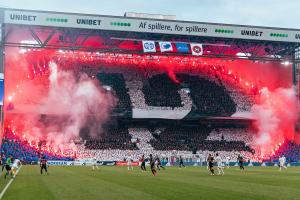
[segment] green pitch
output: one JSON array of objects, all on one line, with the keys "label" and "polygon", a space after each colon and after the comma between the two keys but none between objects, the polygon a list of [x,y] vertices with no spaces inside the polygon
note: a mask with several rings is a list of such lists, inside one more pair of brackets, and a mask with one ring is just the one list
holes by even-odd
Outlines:
[{"label": "green pitch", "polygon": [[[124,200],[128,199],[133,200],[160,200],[165,199],[174,200],[178,199],[185,200],[198,199],[213,200],[217,199],[228,200],[250,200],[261,199],[266,200],[271,199],[300,200],[300,168],[289,168],[285,171],[279,172],[277,167],[270,167],[266,168],[262,167],[246,168],[245,173],[240,172],[238,168],[225,169],[225,176],[210,176],[205,167],[189,167],[185,169],[180,169],[176,167],[169,167],[164,171],[160,171],[156,177],[152,176],[149,171],[143,173],[137,167],[132,171],[127,171],[127,167],[102,167],[98,170],[92,172],[91,167],[50,167],[49,171],[50,175],[39,175],[39,166],[23,166],[18,175],[4,195],[3,199],[8,200],[95,200],[103,199],[116,200]],[[5,180],[1,175],[0,182],[1,191],[9,179]]]}]

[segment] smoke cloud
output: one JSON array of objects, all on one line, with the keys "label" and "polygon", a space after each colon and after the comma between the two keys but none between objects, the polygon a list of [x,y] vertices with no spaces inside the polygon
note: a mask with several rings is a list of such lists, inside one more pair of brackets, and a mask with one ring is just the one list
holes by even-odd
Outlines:
[{"label": "smoke cloud", "polygon": [[[50,73],[46,85],[35,85],[29,80],[23,83],[19,86],[28,98],[19,97],[17,93],[13,101],[14,105],[14,109],[8,113],[10,122],[22,132],[22,136],[30,142],[34,140],[35,144],[42,140],[44,145],[50,150],[63,152],[66,150],[75,150],[76,146],[72,141],[79,138],[80,132],[83,127],[89,127],[89,136],[94,137],[101,134],[102,126],[109,118],[111,109],[115,104],[115,100],[111,94],[106,92],[99,84],[99,82],[92,79],[85,74],[78,72],[60,70],[54,62],[50,62],[49,67]],[[32,94],[33,102],[27,102]]]},{"label": "smoke cloud", "polygon": [[297,100],[294,89],[292,88],[279,88],[272,91],[265,87],[260,92],[260,97],[257,104],[252,107],[252,112],[254,119],[256,119],[255,125],[258,131],[255,137],[254,142],[255,149],[260,153],[263,158],[273,155],[278,148],[284,141],[289,140],[287,141],[294,140],[295,132],[295,125],[297,121],[298,117],[299,106]]}]

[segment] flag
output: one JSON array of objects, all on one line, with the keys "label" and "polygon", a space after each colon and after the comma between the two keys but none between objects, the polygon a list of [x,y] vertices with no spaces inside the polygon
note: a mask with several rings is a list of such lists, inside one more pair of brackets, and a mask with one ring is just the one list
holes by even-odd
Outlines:
[{"label": "flag", "polygon": [[173,51],[173,48],[171,42],[159,42],[160,50],[162,52]]},{"label": "flag", "polygon": [[189,44],[191,45],[192,56],[193,55],[194,55],[198,56],[203,55],[203,49],[202,44],[194,43]]},{"label": "flag", "polygon": [[142,41],[143,45],[143,51],[146,52],[156,52],[155,43],[154,41],[143,41],[145,40]]},{"label": "flag", "polygon": [[189,48],[187,43],[175,43],[177,51],[178,52],[184,53],[188,53],[189,52]]}]

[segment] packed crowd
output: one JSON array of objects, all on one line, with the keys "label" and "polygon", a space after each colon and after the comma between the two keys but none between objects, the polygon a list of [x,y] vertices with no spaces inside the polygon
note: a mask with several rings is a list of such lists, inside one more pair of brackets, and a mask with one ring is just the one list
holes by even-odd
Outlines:
[{"label": "packed crowd", "polygon": [[[217,138],[216,133],[215,135],[216,130],[206,126],[200,127],[193,127],[189,128],[185,127],[176,127],[168,128],[161,132],[154,134],[154,138],[150,141],[154,149],[161,150],[180,150],[193,151],[197,150],[208,151],[246,151],[251,152],[253,151],[250,147],[246,145],[246,142],[251,143],[251,136],[248,136],[248,133],[246,129],[241,129],[237,130],[231,129],[224,129],[218,130],[220,133]],[[234,133],[231,136],[230,133]]]},{"label": "packed crowd", "polygon": [[195,127],[190,128],[174,127],[170,127],[162,131],[156,132],[152,135],[155,137],[150,141],[154,149],[161,150],[178,150],[193,151],[193,147],[191,145],[192,142],[201,141],[205,140],[205,139],[208,135],[210,131],[210,129],[206,127],[199,127],[195,128]]},{"label": "packed crowd", "polygon": [[86,140],[85,145],[87,149],[112,149],[129,150],[133,150],[137,149],[136,144],[131,141],[131,137],[128,132],[128,129],[123,127],[119,127],[117,128],[112,128],[108,129],[102,134],[101,138],[90,138]]},{"label": "packed crowd", "polygon": [[206,68],[188,70],[185,72],[172,74],[176,77],[176,81],[172,80],[175,77],[170,77],[163,71],[157,71],[144,68],[140,67],[123,67],[101,68],[101,73],[96,74],[102,85],[107,85],[111,86],[119,102],[117,108],[130,110],[134,108],[148,110],[190,110],[193,106],[193,110],[205,116],[230,116],[237,112],[249,112],[254,102],[254,94],[248,92],[241,88],[238,82],[234,78],[229,79],[220,74],[225,69],[211,66]]},{"label": "packed crowd", "polygon": [[218,151],[247,151],[251,152],[253,150],[243,142],[239,141],[224,141],[226,140],[220,141],[216,141],[206,140],[204,141],[191,143],[191,146],[196,148],[198,150]]},{"label": "packed crowd", "polygon": [[22,161],[30,164],[31,163],[35,163],[39,161],[42,156],[43,156],[47,159],[52,160],[73,160],[73,157],[61,156],[60,156],[53,152],[53,153],[42,151],[40,149],[32,147],[26,140],[23,140],[14,135],[12,131],[6,128],[5,132],[5,136],[2,140],[1,151],[1,157],[5,157],[12,156],[13,158],[17,158]]},{"label": "packed crowd", "polygon": [[[226,129],[220,129],[226,137],[212,139],[209,135],[210,130],[216,131],[215,130],[207,127],[202,127],[194,128],[184,127],[151,129],[143,128],[129,128],[129,133],[134,140],[138,148],[134,150],[130,149],[122,150],[124,149],[90,149],[83,145],[80,148],[80,155],[95,157],[101,160],[121,160],[129,157],[132,159],[137,161],[142,154],[148,155],[151,154],[160,156],[163,159],[169,159],[172,157],[178,157],[178,155],[191,159],[196,159],[195,156],[203,162],[204,162],[206,157],[210,154],[220,153],[224,159],[228,159],[231,161],[236,161],[236,159],[239,154],[243,154],[245,158],[253,161],[257,159],[252,149],[247,146],[242,140],[247,133],[248,129],[239,129],[234,136],[229,137],[226,133]],[[227,133],[233,132],[233,129],[229,129]],[[238,134],[239,131],[243,131],[243,133]],[[243,138],[239,138],[240,135]]]},{"label": "packed crowd", "polygon": [[253,140],[254,131],[248,128],[222,128],[220,129],[214,129],[209,135],[206,139],[206,140],[217,141],[240,141],[245,143],[246,145],[251,143]]},{"label": "packed crowd", "polygon": [[[252,98],[249,98],[238,86],[220,78],[224,69],[211,67],[187,70],[184,74],[180,73],[174,74],[180,82],[174,82],[165,72],[141,67],[134,68],[130,67],[105,67],[96,70],[89,67],[80,69],[90,76],[99,80],[102,86],[110,86],[112,92],[118,99],[116,110],[130,110],[133,108],[156,110],[179,110],[196,111],[202,115],[207,116],[230,116],[236,112],[242,112],[249,111],[253,103]],[[92,155],[103,160],[120,160],[129,155],[136,161],[141,154],[147,155],[151,153],[168,158],[171,156],[182,155],[189,157],[196,152],[201,155],[205,155],[211,152],[220,151],[233,158],[238,154],[242,152],[249,158],[253,158],[253,150],[247,145],[251,143],[251,138],[248,130],[234,129],[217,129],[204,126],[202,127],[169,127],[160,129],[150,130],[146,128],[129,128],[121,127],[109,130],[99,138],[85,138],[85,143],[79,145],[78,156],[83,155]],[[37,160],[40,156],[40,152],[33,148],[24,141],[14,138],[9,138],[6,133],[2,147],[2,153],[7,155],[11,154],[29,161]],[[45,154],[50,159],[67,159],[65,158],[56,157],[51,154]],[[294,160],[298,156],[293,154]]]},{"label": "packed crowd", "polygon": [[169,107],[173,108],[182,106],[182,104],[180,96],[178,92],[179,88],[179,85],[178,85],[171,80],[167,74],[160,74],[147,79],[148,80],[144,84],[143,88],[143,92],[145,96],[146,103],[150,106],[163,107]]},{"label": "packed crowd", "polygon": [[[148,155],[151,154],[160,156],[161,158],[168,159],[179,155],[189,159],[196,159],[195,154],[199,160],[205,159],[208,154],[215,154],[217,151],[223,158],[231,161],[235,161],[238,154],[243,154],[246,160],[257,161],[259,154],[249,147],[253,139],[251,135],[254,132],[248,128],[217,128],[208,126],[194,127],[168,127],[162,128],[129,128],[125,127],[119,128],[109,128],[106,132],[100,139],[86,139],[85,142],[78,142],[78,150],[76,153],[76,158],[95,157],[100,160],[122,160],[129,157],[137,161],[142,154]],[[28,163],[37,162],[42,155],[51,160],[71,160],[75,157],[59,156],[53,152],[43,151],[34,147],[25,140],[21,139],[6,129],[6,134],[2,141],[1,154],[5,156],[12,156]],[[300,146],[292,142],[285,142],[279,148],[274,156],[270,158],[270,161],[277,161],[279,156],[285,155],[289,162],[300,161]]]},{"label": "packed crowd", "polygon": [[144,128],[130,128],[128,129],[130,136],[131,134],[132,139],[136,141],[136,146],[137,144],[138,149],[145,150],[153,150],[153,148],[149,142],[153,139],[153,137],[151,133],[148,129]]},{"label": "packed crowd", "polygon": [[276,153],[271,159],[277,161],[283,154],[286,157],[288,162],[299,162],[300,160],[300,145],[295,143],[296,142],[286,142],[280,146]]},{"label": "packed crowd", "polygon": [[188,86],[191,91],[191,96],[194,103],[197,111],[203,115],[208,116],[230,116],[236,112],[236,105],[229,95],[225,87],[203,78],[199,78],[198,76],[194,76],[183,74],[177,75],[183,83]]},{"label": "packed crowd", "polygon": [[126,88],[125,81],[122,74],[109,74],[99,73],[98,75],[97,73],[97,78],[100,82],[102,86],[107,86],[111,87],[116,94],[115,95],[117,96],[118,100],[117,104],[115,108],[115,109],[120,110],[127,110],[131,107],[131,103],[130,98],[128,94],[128,89]]}]

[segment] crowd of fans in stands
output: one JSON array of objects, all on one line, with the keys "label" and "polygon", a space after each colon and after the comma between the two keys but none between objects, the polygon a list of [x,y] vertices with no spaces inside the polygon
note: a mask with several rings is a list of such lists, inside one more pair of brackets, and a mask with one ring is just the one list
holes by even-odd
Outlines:
[{"label": "crowd of fans in stands", "polygon": [[199,69],[193,69],[187,70],[184,74],[180,73],[174,74],[178,80],[176,82],[169,77],[166,73],[140,67],[116,67],[108,68],[101,68],[101,73],[90,72],[91,76],[96,76],[102,85],[110,85],[118,100],[117,108],[128,110],[133,108],[157,110],[182,110],[191,109],[192,105],[194,111],[206,116],[230,116],[236,112],[241,112],[250,111],[252,105],[254,100],[239,87],[238,84],[234,84],[232,80],[221,80],[219,72],[225,69],[214,67],[210,67]]},{"label": "crowd of fans in stands", "polygon": [[277,151],[275,155],[270,159],[274,160],[278,160],[283,154],[286,157],[288,162],[299,162],[300,160],[300,145],[295,143],[296,142],[285,142],[284,144],[280,146],[280,147]]},{"label": "crowd of fans in stands", "polygon": [[[224,137],[219,140],[218,139],[214,140],[210,137],[209,139],[209,134],[213,129],[209,127],[203,126],[201,127],[194,127],[188,128],[184,127],[176,127],[168,128],[163,131],[159,133],[154,134],[154,139],[151,140],[151,143],[154,149],[161,150],[180,150],[193,151],[197,150],[218,151],[253,151],[245,143],[245,142],[241,140],[237,134],[233,135],[229,138],[227,133],[226,136],[226,140]],[[245,131],[244,129],[239,131]]]},{"label": "crowd of fans in stands", "polygon": [[196,107],[196,110],[203,115],[208,116],[230,116],[236,112],[236,105],[231,98],[228,93],[225,87],[219,85],[206,79],[184,74],[180,74],[179,77],[188,87],[191,91],[191,96]]},{"label": "crowd of fans in stands", "polygon": [[145,83],[143,88],[143,92],[145,96],[146,103],[150,106],[163,107],[169,107],[173,108],[182,106],[182,102],[180,96],[178,92],[179,88],[179,86],[171,80],[167,74],[159,74],[148,79],[148,82]]},{"label": "crowd of fans in stands", "polygon": [[136,144],[131,142],[131,137],[128,132],[128,129],[123,127],[120,127],[116,128],[109,128],[109,129],[105,131],[100,139],[94,138],[87,139],[85,145],[87,149],[112,149],[129,150],[133,150],[137,149]]},{"label": "crowd of fans in stands", "polygon": [[117,96],[118,100],[117,106],[114,108],[118,111],[119,110],[123,111],[124,110],[128,110],[131,106],[130,98],[128,94],[128,90],[125,85],[125,81],[122,75],[123,74],[106,74],[101,73],[97,74],[97,76],[98,79],[102,85],[103,86],[107,86],[111,87],[116,94],[115,95]]},{"label": "crowd of fans in stands", "polygon": [[[138,161],[139,157],[143,154],[147,155],[152,154],[157,155],[164,159],[168,159],[180,155],[188,159],[197,159],[204,161],[208,154],[213,154],[217,151],[224,160],[228,159],[231,161],[235,161],[238,154],[243,154],[246,160],[255,161],[259,160],[253,149],[248,146],[252,141],[251,130],[247,128],[223,128],[219,129],[204,126],[200,127],[171,127],[154,129],[140,128],[135,128],[109,129],[103,137],[103,139],[92,139],[78,145],[77,154],[78,158],[91,157],[95,157],[100,160],[105,160],[112,161],[130,157],[132,159]],[[25,140],[21,140],[15,136],[10,132],[6,131],[6,135],[2,141],[1,154],[7,156],[12,156],[28,163],[37,162],[42,155],[51,160],[72,160],[74,157],[59,156],[54,153],[44,152],[32,147]],[[289,162],[295,162],[300,160],[300,146],[292,142],[285,142],[278,150],[276,154],[268,160],[276,162],[281,155],[285,155]]]},{"label": "crowd of fans in stands", "polygon": [[[205,116],[231,116],[236,112],[241,112],[250,111],[254,97],[243,92],[234,82],[221,79],[223,68],[212,68],[193,69],[187,70],[185,74],[179,73],[175,74],[179,82],[172,81],[170,77],[163,72],[144,68],[135,69],[123,67],[122,68],[112,67],[108,69],[93,70],[88,67],[80,69],[85,70],[87,74],[99,80],[102,86],[107,86],[111,87],[112,93],[119,99],[115,110],[131,110],[132,108],[147,109],[172,110],[185,110],[191,109]],[[85,142],[78,146],[78,156],[92,156],[102,160],[121,160],[125,157],[130,156],[133,160],[137,160],[142,154],[149,155],[150,153],[161,156],[168,159],[173,156],[182,155],[185,157],[192,157],[193,153],[200,155],[201,159],[205,159],[209,153],[219,152],[224,159],[229,157],[231,160],[235,160],[238,154],[242,153],[247,159],[256,159],[254,150],[249,147],[252,141],[252,130],[245,128],[216,128],[204,125],[196,127],[178,127],[167,126],[163,128],[147,129],[149,128],[136,128],[120,127],[106,130],[104,134],[99,138],[85,138]],[[13,136],[8,132],[6,132],[2,142],[1,153],[7,155],[11,155],[29,162],[37,161],[41,155],[42,152],[30,146],[27,142]],[[297,162],[300,158],[300,146],[294,143],[285,143],[278,151],[278,155],[284,155],[289,159]],[[43,152],[48,159],[57,160],[70,158],[57,156]],[[273,159],[277,159],[275,155]]]},{"label": "crowd of fans in stands", "polygon": [[160,156],[162,158],[169,158],[181,155],[185,158],[195,158],[195,153],[203,162],[208,154],[219,152],[224,159],[229,157],[230,161],[235,161],[237,156],[242,153],[247,160],[256,160],[253,150],[246,145],[239,136],[243,136],[249,133],[249,129],[243,128],[245,129],[239,128],[240,134],[235,133],[233,137],[228,137],[229,132],[235,129],[222,129],[226,138],[221,136],[221,139],[217,138],[216,140],[209,137],[209,132],[216,130],[206,126],[201,127],[173,127],[153,129],[152,130],[145,128],[129,128],[129,132],[132,138],[135,139],[138,149],[133,150],[127,149],[128,150],[116,149],[94,149],[86,148],[84,145],[80,148],[81,154],[85,154],[92,155],[102,160],[119,160],[124,158],[122,157],[129,157],[134,160],[138,160],[139,156],[143,154],[147,155],[152,154]]},{"label": "crowd of fans in stands", "polygon": [[1,151],[1,157],[5,157],[12,156],[13,158],[17,158],[22,161],[30,164],[31,163],[35,163],[39,161],[42,156],[49,160],[73,160],[73,158],[71,157],[64,156],[60,156],[54,153],[47,152],[41,151],[38,149],[34,148],[29,145],[27,141],[23,141],[19,138],[14,135],[10,129],[6,129],[5,132],[5,136],[2,140]]}]

